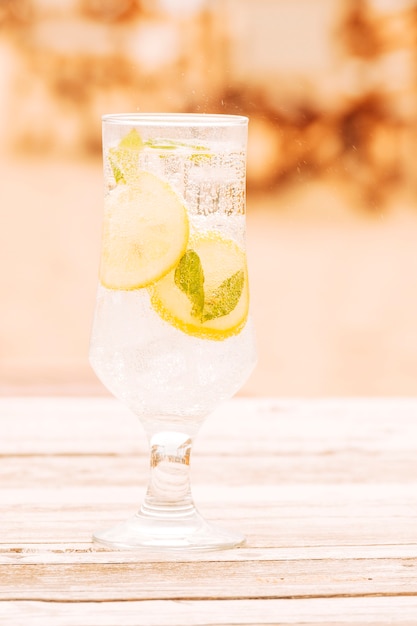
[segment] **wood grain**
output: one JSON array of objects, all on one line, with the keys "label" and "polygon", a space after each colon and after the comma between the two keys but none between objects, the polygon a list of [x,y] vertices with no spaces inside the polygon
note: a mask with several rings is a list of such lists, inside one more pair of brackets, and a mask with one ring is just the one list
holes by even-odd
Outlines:
[{"label": "wood grain", "polygon": [[0,565],[0,596],[3,600],[98,601],[165,599],[187,600],[192,599],[234,599],[326,597],[341,596],[412,595],[417,587],[417,558],[404,558],[378,559],[303,559],[284,561],[263,561],[260,569],[258,560],[244,561],[204,561],[204,568],[200,561],[182,562],[166,561],[119,563],[49,563]]},{"label": "wood grain", "polygon": [[138,626],[294,624],[344,625],[351,624],[417,626],[417,399],[291,400],[238,398],[224,405],[207,420],[196,441],[192,457],[192,481],[195,500],[204,515],[228,527],[243,530],[248,543],[240,549],[218,552],[111,551],[90,541],[93,529],[120,521],[134,513],[145,491],[148,468],[147,442],[137,418],[111,398],[0,398],[0,624],[56,626]]},{"label": "wood grain", "polygon": [[[415,626],[416,622],[417,601],[415,597],[399,596],[401,597],[378,597],[318,598],[282,600],[247,600],[171,601],[90,602],[76,603],[21,601],[0,603],[0,622],[16,626],[44,626],[49,623],[58,626],[90,625],[111,626],[234,626],[271,625],[278,624],[282,626],[309,624],[332,626],[362,625],[375,626],[398,624],[402,626]],[[395,622],[391,619],[395,614]]]}]

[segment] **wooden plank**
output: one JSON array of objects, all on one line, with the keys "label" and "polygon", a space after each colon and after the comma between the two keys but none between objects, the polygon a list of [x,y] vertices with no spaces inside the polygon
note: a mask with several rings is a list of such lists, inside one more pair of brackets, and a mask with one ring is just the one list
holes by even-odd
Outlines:
[{"label": "wooden plank", "polygon": [[398,595],[417,595],[417,559],[356,559],[268,561],[260,563],[256,561],[215,561],[205,562],[203,568],[199,562],[141,562],[140,557],[136,563],[55,564],[51,563],[0,565],[0,599],[4,600],[87,601],[101,601],[165,599],[238,599],[351,596]]},{"label": "wooden plank", "polygon": [[147,441],[138,420],[129,410],[112,398],[64,398],[60,397],[36,398],[0,398],[0,428],[2,435],[0,439],[0,454],[57,454],[110,453],[127,452],[135,453],[141,450],[147,454]]},{"label": "wooden plank", "polygon": [[[228,485],[224,484],[197,484],[193,486],[195,498],[206,506],[223,508],[226,501],[230,510],[250,512],[252,508],[257,518],[259,508],[263,516],[268,516],[270,511],[275,515],[274,507],[280,507],[282,515],[292,507],[314,507],[325,514],[333,510],[339,511],[339,515],[344,516],[353,505],[360,511],[367,508],[371,511],[380,507],[391,507],[391,513],[395,513],[397,507],[409,507],[409,512],[415,515],[417,502],[417,482],[346,483],[318,484],[303,483],[267,485]],[[133,506],[145,488],[145,481],[138,481],[138,486],[108,485],[79,487],[75,485],[61,488],[57,485],[46,487],[1,488],[1,505],[5,507],[10,506],[27,506],[38,505],[47,507],[50,505],[80,507],[106,503],[110,506],[120,504]]]},{"label": "wooden plank", "polygon": [[[345,518],[334,517],[330,519],[325,516],[313,515],[309,518],[304,515],[297,517],[288,516],[263,519],[259,513],[258,518],[232,519],[228,511],[216,515],[208,509],[207,518],[226,527],[239,530],[244,533],[250,546],[256,548],[300,547],[305,546],[396,545],[411,544],[416,541],[415,531],[417,523],[417,515],[410,517],[406,515],[396,518],[394,514],[383,517],[373,516],[361,516]],[[15,545],[55,543],[60,542],[65,545],[77,542],[89,543],[93,530],[112,525],[127,518],[134,512],[134,508],[120,507],[116,509],[102,506],[87,510],[81,507],[75,512],[68,509],[40,510],[14,512],[2,518],[1,544]]]},{"label": "wooden plank", "polygon": [[[417,519],[417,484],[344,485],[323,487],[317,485],[290,485],[278,487],[199,487],[195,491],[200,510],[209,518],[242,529],[254,547],[272,547],[302,545],[392,544],[415,542],[415,531]],[[135,512],[143,495],[139,489],[122,487],[58,488],[47,489],[14,489],[1,491],[2,542],[69,542],[89,540],[93,529],[123,520]]]},{"label": "wooden plank", "polygon": [[[417,434],[417,399],[388,399],[281,401],[270,399],[235,398],[215,411],[205,422],[195,444],[195,452],[199,454],[235,454],[323,453],[338,450],[415,450]],[[116,453],[147,454],[147,444],[140,422],[129,410],[114,399],[107,398],[0,398],[0,454]]]},{"label": "wooden plank", "polygon": [[[394,528],[385,530],[382,525],[389,527],[394,518],[368,520],[363,522],[363,532],[361,532],[362,520],[358,519],[354,524],[354,528],[350,530],[348,522],[327,524],[324,519],[313,520],[310,529],[305,522],[289,518],[284,523],[275,525],[264,522],[237,523],[211,517],[209,519],[227,528],[239,530],[244,534],[250,547],[267,549],[293,547],[302,547],[308,544],[313,547],[327,546],[376,545],[394,545],[411,544],[415,539],[416,518],[396,524]],[[63,546],[70,545],[76,542],[89,543],[94,530],[110,526],[128,517],[128,515],[102,515],[101,521],[96,518],[83,522],[81,516],[71,517],[61,522],[58,514],[51,520],[45,516],[33,517],[32,526],[28,522],[10,521],[2,526],[3,544],[19,547],[28,544],[45,544],[49,541],[54,544],[60,542]]]},{"label": "wooden plank", "polygon": [[147,478],[147,443],[138,420],[113,398],[0,399],[0,513],[2,521],[0,567],[0,623],[66,626],[97,624],[167,624],[327,624],[417,624],[417,547],[415,531],[417,524],[417,400],[319,400],[315,401],[240,399],[227,403],[206,421],[193,452],[192,479],[195,499],[204,514],[228,527],[241,529],[249,538],[245,548],[216,553],[119,552],[91,543],[91,530],[126,519],[141,501]]},{"label": "wooden plank", "polygon": [[111,550],[92,542],[62,543],[43,543],[1,544],[0,549],[0,564],[62,564],[111,564],[140,563],[195,562],[202,563],[232,561],[273,561],[277,563],[281,561],[321,560],[368,559],[401,559],[408,562],[412,559],[417,559],[417,544],[357,545],[331,545],[257,548],[249,546],[229,551],[167,551],[148,549],[125,551]]},{"label": "wooden plank", "polygon": [[[301,483],[307,484],[360,483],[417,482],[416,459],[416,451],[392,451],[370,452],[353,450],[322,454],[318,453],[290,454],[237,455],[192,454],[191,466],[193,484],[266,485]],[[66,454],[42,454],[38,455],[0,455],[0,489],[4,486],[11,488],[51,486],[55,484],[84,486],[122,484],[126,486],[144,485],[147,481],[149,460],[147,454],[135,455],[128,454],[80,455]]]},{"label": "wooden plank", "polygon": [[389,624],[397,626],[414,626],[417,622],[417,597],[394,596],[392,597],[368,597],[293,599],[254,600],[170,601],[94,602],[74,603],[26,601],[0,602],[0,623],[16,626],[44,626],[49,623],[55,626],[73,626],[77,624],[84,626],[182,626],[273,626],[274,624],[282,626],[296,625],[345,626],[351,625],[382,626]]}]

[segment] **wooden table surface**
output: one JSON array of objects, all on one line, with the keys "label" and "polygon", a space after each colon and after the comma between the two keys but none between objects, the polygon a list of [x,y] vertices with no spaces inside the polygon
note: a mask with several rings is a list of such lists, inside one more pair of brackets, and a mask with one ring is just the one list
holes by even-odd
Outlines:
[{"label": "wooden table surface", "polygon": [[237,398],[225,405],[207,420],[196,441],[192,457],[192,482],[195,501],[206,517],[246,533],[248,543],[239,549],[211,552],[112,551],[90,541],[93,529],[120,521],[134,513],[145,490],[148,462],[147,443],[139,421],[113,398],[4,398],[0,398],[0,624],[10,626],[147,626],[313,624],[330,625],[373,624],[417,625],[417,399],[295,400]]}]

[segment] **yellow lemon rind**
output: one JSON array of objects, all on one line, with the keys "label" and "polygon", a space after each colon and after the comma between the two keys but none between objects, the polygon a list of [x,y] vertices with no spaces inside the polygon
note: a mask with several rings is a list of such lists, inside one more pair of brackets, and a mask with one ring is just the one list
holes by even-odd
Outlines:
[{"label": "yellow lemon rind", "polygon": [[[118,195],[109,200],[105,211],[99,280],[102,285],[108,289],[129,291],[146,287],[159,280],[173,270],[186,250],[189,237],[189,222],[186,208],[181,199],[168,183],[148,172],[142,171],[138,173],[138,185],[119,185]],[[142,261],[139,254],[135,257],[134,248],[138,246],[148,250],[158,249],[158,243],[168,251],[160,256]],[[158,224],[169,230],[159,237]]]},{"label": "yellow lemon rind", "polygon": [[246,324],[248,316],[248,311],[246,311],[245,315],[237,325],[223,329],[211,328],[207,326],[199,325],[193,325],[180,319],[167,310],[159,299],[153,294],[151,297],[151,302],[153,307],[164,321],[175,327],[179,330],[189,335],[202,339],[207,339],[221,341],[239,334],[243,329]]},{"label": "yellow lemon rind", "polygon": [[[160,317],[173,326],[185,333],[203,339],[208,339],[220,341],[239,334],[246,324],[249,310],[249,299],[248,278],[246,264],[246,256],[243,250],[232,240],[223,238],[218,232],[210,232],[196,235],[190,238],[188,248],[198,251],[199,243],[208,244],[212,241],[214,245],[222,246],[225,250],[229,249],[233,255],[241,261],[238,268],[244,270],[244,287],[237,306],[229,314],[204,322],[195,321],[191,314],[192,304],[188,299],[175,285],[173,274],[169,273],[159,281],[152,284],[148,289],[153,307]],[[164,293],[172,296],[171,303],[166,296],[164,299]],[[172,305],[167,307],[167,301]]]}]

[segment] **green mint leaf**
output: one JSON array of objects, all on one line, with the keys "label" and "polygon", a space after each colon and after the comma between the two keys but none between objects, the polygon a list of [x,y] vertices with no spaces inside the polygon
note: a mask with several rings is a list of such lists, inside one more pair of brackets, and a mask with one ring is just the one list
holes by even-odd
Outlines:
[{"label": "green mint leaf", "polygon": [[200,317],[204,307],[204,274],[200,259],[197,253],[190,248],[182,257],[175,271],[174,279],[176,286],[185,293],[193,305],[192,311],[192,315]]},{"label": "green mint leaf", "polygon": [[122,183],[125,184],[126,182],[125,178],[122,171],[118,165],[116,159],[112,157],[112,152],[110,149],[109,154],[109,160],[110,164],[116,184]]},{"label": "green mint leaf", "polygon": [[166,139],[159,139],[155,138],[146,140],[143,145],[151,148],[165,150],[172,150],[183,147],[191,149],[194,151],[202,151],[208,153],[210,152],[208,148],[204,146],[200,145],[191,144],[184,142],[174,140]]},{"label": "green mint leaf", "polygon": [[205,301],[201,319],[204,322],[227,315],[237,306],[243,290],[244,282],[244,272],[240,270],[222,282],[216,290],[210,294],[210,298]]},{"label": "green mint leaf", "polygon": [[168,140],[148,139],[144,144],[145,146],[156,149],[163,150],[175,150],[178,146],[174,143]]}]

